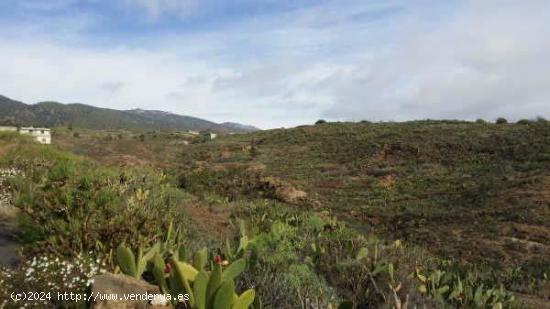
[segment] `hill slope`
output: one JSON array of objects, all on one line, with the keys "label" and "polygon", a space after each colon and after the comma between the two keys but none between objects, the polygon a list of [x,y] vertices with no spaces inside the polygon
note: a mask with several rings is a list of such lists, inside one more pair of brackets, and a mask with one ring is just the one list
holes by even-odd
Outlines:
[{"label": "hill slope", "polygon": [[71,124],[75,127],[91,129],[118,129],[141,130],[208,130],[218,132],[248,132],[257,128],[239,125],[229,125],[219,124],[195,117],[185,116],[159,111],[142,110],[138,109],[125,111],[95,107],[82,104],[63,104],[55,102],[43,102],[32,105],[28,105],[21,102],[12,100],[0,95],[0,123],[7,123],[23,125],[45,126],[50,127]]},{"label": "hill slope", "polygon": [[392,238],[404,239],[418,244],[441,256],[477,263],[489,263],[498,268],[517,267],[542,274],[542,269],[550,270],[550,122],[502,125],[428,121],[421,122],[378,124],[323,124],[286,130],[280,129],[227,137],[208,143],[191,147],[182,154],[183,170],[193,170],[197,160],[203,161],[200,166],[212,166],[212,173],[221,168],[230,169],[240,165],[247,171],[263,167],[262,175],[279,178],[306,192],[314,202],[305,206],[329,210],[360,230],[381,232]]}]

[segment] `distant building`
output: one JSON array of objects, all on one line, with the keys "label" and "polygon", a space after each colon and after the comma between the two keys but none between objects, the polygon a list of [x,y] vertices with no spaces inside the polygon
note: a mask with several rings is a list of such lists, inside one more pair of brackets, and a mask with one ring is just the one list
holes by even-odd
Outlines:
[{"label": "distant building", "polygon": [[51,144],[51,130],[47,128],[22,127],[18,130],[20,134],[33,136],[36,140],[37,141],[42,144]]}]

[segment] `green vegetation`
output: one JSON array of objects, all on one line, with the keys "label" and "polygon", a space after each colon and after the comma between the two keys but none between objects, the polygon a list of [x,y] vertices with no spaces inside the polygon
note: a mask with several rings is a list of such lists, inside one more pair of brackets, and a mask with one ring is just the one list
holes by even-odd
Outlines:
[{"label": "green vegetation", "polygon": [[210,191],[232,199],[239,195],[273,197],[261,184],[261,179],[277,179],[278,183],[308,193],[295,204],[317,211],[327,210],[359,231],[376,234],[387,239],[400,239],[428,249],[432,254],[447,259],[457,259],[465,269],[487,269],[497,286],[502,283],[518,292],[545,297],[550,269],[550,238],[548,185],[550,181],[550,125],[542,121],[524,125],[500,125],[451,121],[421,121],[406,123],[334,123],[286,130],[282,129],[228,137],[188,149],[182,153],[180,185],[194,193]]},{"label": "green vegetation", "polygon": [[[51,146],[38,145],[15,137],[0,137],[4,149],[0,165],[22,171],[8,180],[17,210],[25,261],[17,268],[3,269],[1,274],[19,279],[0,282],[1,299],[11,289],[30,289],[38,282],[44,286],[77,277],[74,286],[62,288],[85,292],[92,276],[103,271],[118,272],[158,285],[162,292],[173,295],[184,292],[190,295],[188,305],[192,308],[345,308],[351,304],[357,308],[520,308],[524,306],[540,307],[545,301],[550,261],[548,190],[550,165],[550,124],[540,121],[528,125],[425,121],[399,124],[335,123],[225,137],[201,144],[162,148],[178,152],[177,161],[165,170],[145,166],[165,167],[153,155],[140,167],[105,165]],[[128,142],[127,152],[140,147],[157,147],[171,140],[161,133],[144,133],[144,141],[127,137],[128,132],[85,132],[78,141],[84,154],[97,143]],[[33,282],[26,280],[32,258],[40,256],[76,266],[81,260],[92,261],[93,268],[62,276],[42,275]],[[52,302],[36,306],[51,307],[68,305]],[[124,157],[124,149],[112,148]],[[6,301],[6,308],[19,307]],[[116,140],[107,136],[124,136]]]}]

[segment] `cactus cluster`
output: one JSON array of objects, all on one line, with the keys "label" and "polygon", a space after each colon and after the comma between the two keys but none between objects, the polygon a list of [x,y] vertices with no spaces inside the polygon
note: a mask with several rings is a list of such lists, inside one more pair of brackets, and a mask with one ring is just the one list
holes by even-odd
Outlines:
[{"label": "cactus cluster", "polygon": [[[235,286],[234,279],[240,275],[246,268],[246,261],[242,259],[237,260],[230,264],[224,269],[223,263],[219,259],[211,264],[211,271],[206,271],[206,250],[195,253],[193,260],[193,265],[189,264],[174,257],[169,258],[168,263],[174,268],[168,278],[170,284],[183,289],[189,296],[189,307],[199,309],[244,309],[248,308],[253,304],[255,297],[255,290],[249,289],[239,295],[235,291]],[[161,259],[157,259],[155,267],[156,269],[157,278],[164,290],[169,286],[165,277],[159,277],[161,268],[166,268]]]},{"label": "cactus cluster", "polygon": [[186,250],[182,247],[177,247],[176,251],[170,250],[180,241],[171,241],[172,227],[171,224],[165,241],[156,244],[148,250],[138,249],[137,256],[128,248],[122,244],[116,249],[116,260],[119,267],[122,272],[135,278],[141,278],[145,271],[150,271],[162,293],[172,295],[171,299],[175,301],[178,299],[177,295],[188,294],[188,308],[201,309],[245,309],[250,307],[256,299],[255,305],[259,305],[259,299],[255,296],[255,292],[252,288],[239,295],[235,292],[235,285],[234,280],[247,268],[247,261],[243,258],[245,250],[251,245],[244,228],[244,223],[241,223],[241,235],[239,247],[234,251],[228,246],[228,258],[233,259],[232,264],[217,255],[209,262],[209,256],[206,247],[193,254],[191,264],[186,261]]},{"label": "cactus cluster", "polygon": [[239,243],[236,249],[232,248],[229,239],[226,238],[225,247],[224,253],[225,257],[231,260],[235,260],[243,257],[247,251],[253,252],[252,253],[253,258],[257,253],[257,249],[255,246],[258,237],[252,237],[248,234],[244,220],[238,220],[239,230]]},{"label": "cactus cluster", "polygon": [[428,274],[423,274],[418,268],[413,276],[419,280],[419,291],[433,298],[442,300],[449,303],[455,304],[461,307],[469,307],[498,309],[508,307],[514,302],[514,296],[501,285],[499,288],[492,288],[486,287],[483,283],[477,282],[471,278],[467,277],[462,277],[456,273],[439,270],[435,270]]}]

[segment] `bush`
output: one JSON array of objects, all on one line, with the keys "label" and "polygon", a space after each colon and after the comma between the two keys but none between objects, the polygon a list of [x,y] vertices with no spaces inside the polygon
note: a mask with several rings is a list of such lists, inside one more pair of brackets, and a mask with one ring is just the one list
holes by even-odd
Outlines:
[{"label": "bush", "polygon": [[78,132],[74,132],[73,135],[74,138],[79,138],[80,136],[80,134]]},{"label": "bush", "polygon": [[480,124],[484,124],[487,122],[483,119],[480,118],[476,120],[475,123]]},{"label": "bush", "polygon": [[327,123],[327,121],[323,119],[319,119],[321,120],[317,120],[315,123],[316,125],[321,124]]},{"label": "bush", "polygon": [[53,149],[31,145],[15,152],[11,165],[21,170],[27,177],[16,176],[8,180],[13,188],[13,203],[20,211],[20,220],[23,240],[28,244],[23,251],[29,255],[46,252],[58,256],[75,256],[80,253],[92,251],[98,255],[106,254],[121,242],[127,241],[137,245],[146,244],[159,237],[171,222],[182,224],[185,219],[182,209],[175,206],[187,197],[185,193],[170,185],[165,175],[143,169],[118,171],[100,167],[94,163]]},{"label": "bush", "polygon": [[504,117],[500,117],[496,119],[496,124],[506,124],[508,123],[507,119],[503,118]]},{"label": "bush", "polygon": [[531,123],[531,121],[527,119],[521,119],[517,121],[517,124],[526,125]]}]

